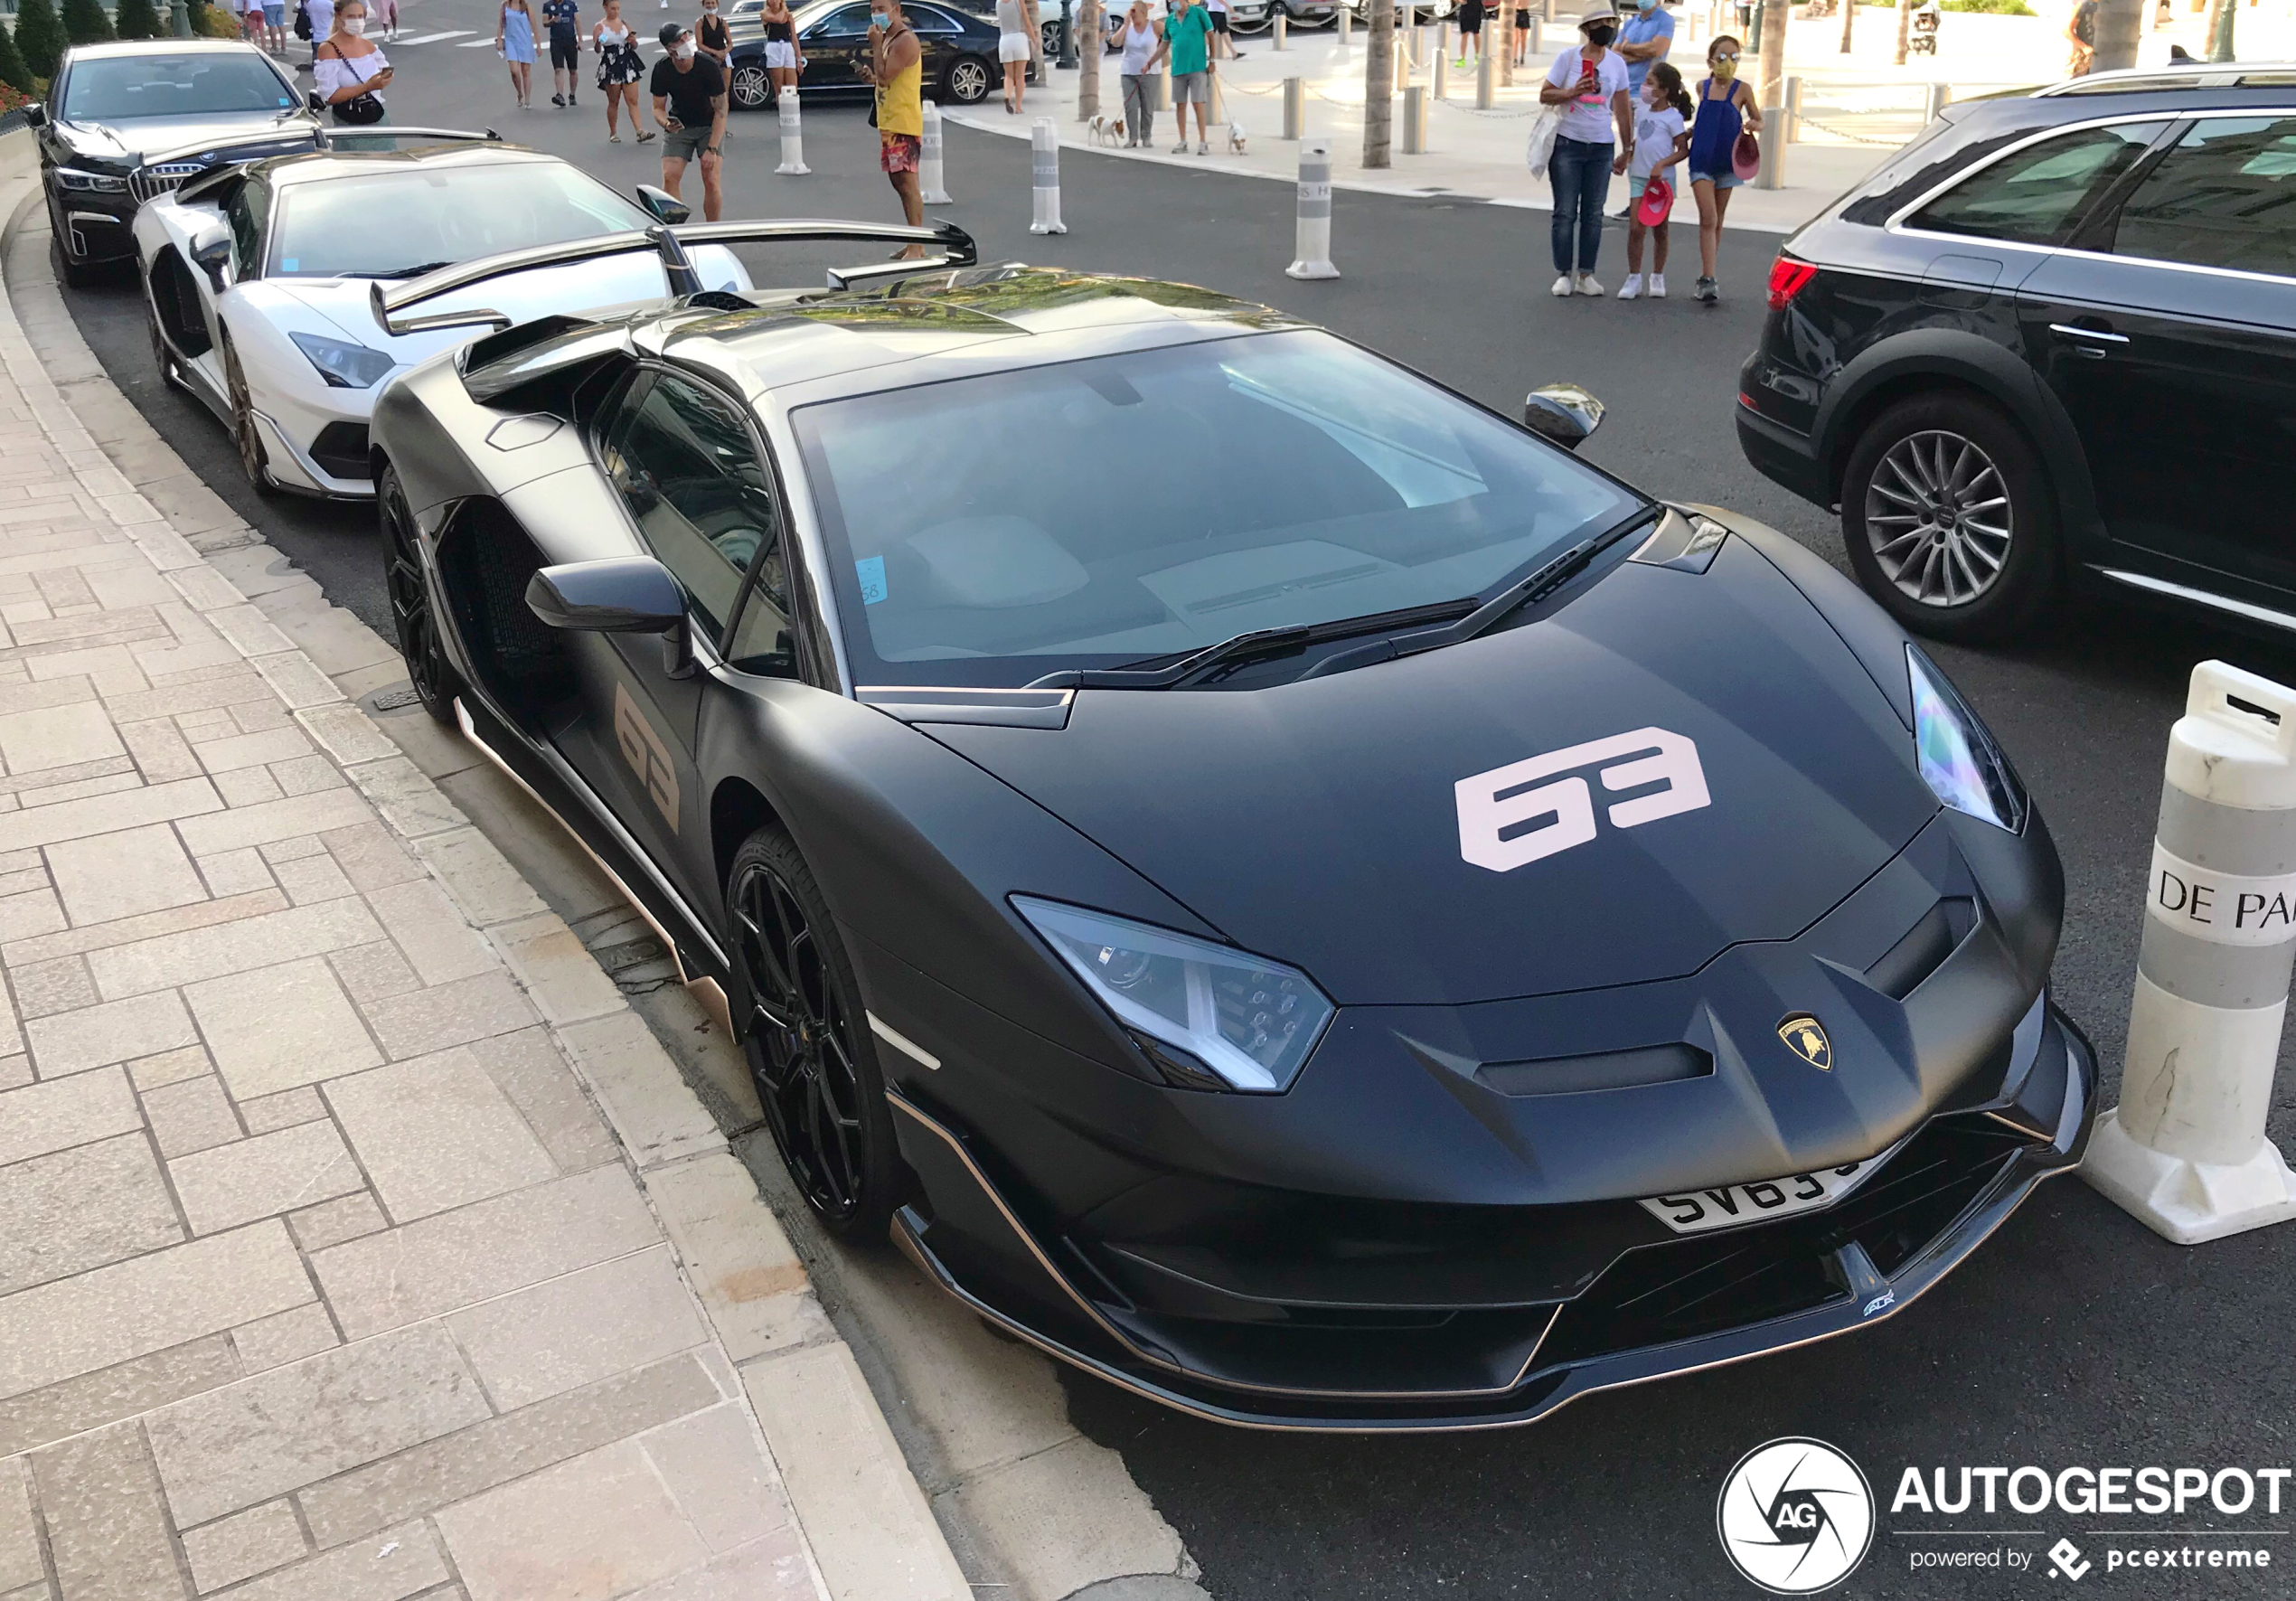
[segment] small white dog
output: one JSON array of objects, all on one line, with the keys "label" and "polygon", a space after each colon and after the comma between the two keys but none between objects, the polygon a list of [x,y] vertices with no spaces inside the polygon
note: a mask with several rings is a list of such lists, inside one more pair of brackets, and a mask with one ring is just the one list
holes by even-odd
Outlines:
[{"label": "small white dog", "polygon": [[1238,123],[1230,120],[1227,131],[1228,150],[1232,154],[1244,154],[1247,147],[1247,135]]},{"label": "small white dog", "polygon": [[1096,143],[1114,146],[1125,140],[1125,123],[1120,118],[1111,118],[1105,116],[1095,116],[1089,125],[1090,136]]}]

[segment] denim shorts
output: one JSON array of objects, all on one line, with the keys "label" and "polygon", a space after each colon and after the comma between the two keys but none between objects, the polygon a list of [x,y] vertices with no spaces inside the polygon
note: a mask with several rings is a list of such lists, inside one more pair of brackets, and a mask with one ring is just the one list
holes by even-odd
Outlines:
[{"label": "denim shorts", "polygon": [[270,28],[283,28],[286,23],[286,8],[283,0],[276,3],[267,0],[261,8],[265,22]]},{"label": "denim shorts", "polygon": [[1709,172],[1689,167],[1687,181],[1692,183],[1702,181],[1709,182],[1718,190],[1725,190],[1741,185],[1744,180],[1737,176],[1733,169],[1726,169],[1719,173]]}]

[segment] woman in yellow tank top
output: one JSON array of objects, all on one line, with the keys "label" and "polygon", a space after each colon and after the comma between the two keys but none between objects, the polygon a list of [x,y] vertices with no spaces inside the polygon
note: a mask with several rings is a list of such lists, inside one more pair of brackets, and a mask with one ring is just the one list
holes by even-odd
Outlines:
[{"label": "woman in yellow tank top", "polygon": [[[901,200],[906,221],[916,227],[924,223],[917,174],[922,130],[921,50],[917,35],[903,18],[898,0],[871,0],[870,61],[861,73],[875,89],[876,118],[880,137],[880,165]],[[906,247],[896,259],[922,257],[925,252],[920,243]]]}]

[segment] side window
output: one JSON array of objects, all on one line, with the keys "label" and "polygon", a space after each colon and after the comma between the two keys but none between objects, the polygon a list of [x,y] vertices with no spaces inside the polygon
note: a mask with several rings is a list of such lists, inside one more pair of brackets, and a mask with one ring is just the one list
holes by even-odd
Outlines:
[{"label": "side window", "polygon": [[865,5],[851,5],[837,10],[806,32],[806,37],[838,36],[863,33],[868,30],[869,7]]},{"label": "side window", "polygon": [[241,279],[260,275],[261,258],[268,206],[268,190],[260,183],[250,181],[238,184],[224,206],[225,218],[231,233],[234,277]]},{"label": "side window", "polygon": [[1930,231],[2050,247],[2063,242],[2094,202],[2136,163],[2162,129],[2158,121],[2087,129],[2044,140],[2002,158],[1979,171],[1917,213],[1909,225]]},{"label": "side window", "polygon": [[778,563],[780,524],[767,475],[744,425],[730,405],[699,386],[666,374],[642,375],[620,403],[607,430],[602,454],[607,470],[652,552],[678,578],[714,640],[729,618],[744,577],[762,552],[771,551]]},{"label": "side window", "polygon": [[2120,212],[2111,246],[2113,254],[2178,263],[2296,277],[2296,117],[2214,118],[2196,123],[2139,184]]},{"label": "side window", "polygon": [[922,35],[950,35],[960,32],[955,21],[944,14],[924,5],[908,5],[904,7],[904,15],[916,32]]}]

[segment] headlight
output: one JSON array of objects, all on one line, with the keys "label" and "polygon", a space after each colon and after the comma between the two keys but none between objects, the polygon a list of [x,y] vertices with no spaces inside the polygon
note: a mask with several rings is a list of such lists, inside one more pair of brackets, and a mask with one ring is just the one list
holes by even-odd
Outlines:
[{"label": "headlight", "polygon": [[391,372],[397,364],[391,356],[360,344],[296,332],[289,336],[331,386],[357,389],[370,388]]},{"label": "headlight", "polygon": [[123,193],[128,190],[127,179],[122,176],[60,166],[55,170],[59,186],[67,191],[84,193]]},{"label": "headlight", "polygon": [[1333,1005],[1305,975],[1275,962],[1164,929],[1056,902],[1014,895],[1012,903],[1172,1078],[1205,1088],[1274,1093],[1287,1088],[1333,1014]]},{"label": "headlight", "polygon": [[2017,833],[2022,831],[2030,803],[2019,780],[1988,730],[1943,675],[1918,647],[1908,644],[1907,651],[1918,764],[1921,775],[1943,805]]}]

